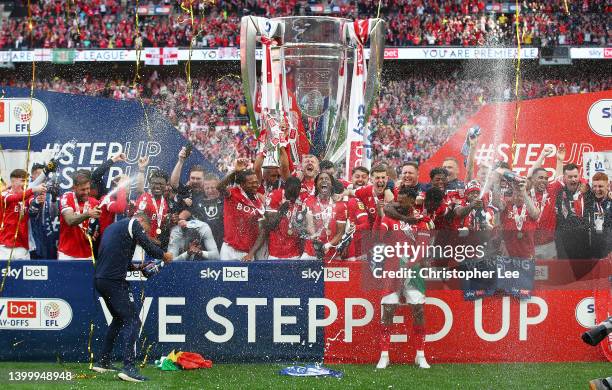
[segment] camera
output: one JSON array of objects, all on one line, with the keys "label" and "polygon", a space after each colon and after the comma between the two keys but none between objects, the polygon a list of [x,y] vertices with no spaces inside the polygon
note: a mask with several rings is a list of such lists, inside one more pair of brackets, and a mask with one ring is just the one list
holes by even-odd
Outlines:
[{"label": "camera", "polygon": [[586,343],[592,346],[596,346],[605,338],[612,333],[612,317],[609,317],[608,319],[599,324],[582,334],[582,340]]},{"label": "camera", "polygon": [[192,142],[188,142],[185,146],[185,157],[187,158],[191,155],[193,148],[193,144]]}]

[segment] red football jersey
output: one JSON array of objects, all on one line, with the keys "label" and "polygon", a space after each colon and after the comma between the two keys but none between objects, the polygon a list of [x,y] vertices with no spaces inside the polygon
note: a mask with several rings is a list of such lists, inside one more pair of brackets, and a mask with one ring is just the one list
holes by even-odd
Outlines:
[{"label": "red football jersey", "polygon": [[342,183],[342,184],[345,189],[349,187],[351,184],[352,183],[348,181],[341,178],[336,180],[338,180],[338,181]]},{"label": "red football jersey", "polygon": [[303,203],[309,196],[314,196],[315,190],[315,184],[314,179],[303,179],[301,182],[300,199]]},{"label": "red football jersey", "polygon": [[442,202],[438,208],[434,210],[429,210],[425,209],[424,205],[415,206],[415,209],[420,213],[428,217],[428,220],[432,222],[433,230],[440,230],[442,226],[448,226],[448,221],[447,217],[449,213],[450,209],[447,203]]},{"label": "red football jersey", "polygon": [[356,229],[352,240],[347,249],[347,258],[355,258],[361,256],[363,253],[363,244],[362,239],[364,232],[370,231],[370,225],[367,211],[364,204],[357,198],[350,198],[347,202],[347,206],[348,218],[351,223],[356,226]]},{"label": "red football jersey", "polygon": [[263,216],[265,209],[261,201],[257,196],[254,200],[249,198],[245,192],[238,186],[234,187],[228,188],[224,203],[224,241],[235,249],[240,251],[247,252],[252,248],[257,238],[259,230],[258,222]]},{"label": "red football jersey", "polygon": [[554,232],[556,225],[556,220],[554,202],[554,197],[551,197],[551,193],[548,191],[539,192],[532,189],[529,194],[540,214],[534,234],[534,239],[535,245],[541,245],[549,243],[554,240]]},{"label": "red football jersey", "polygon": [[117,192],[115,196],[111,196],[108,194],[103,197],[100,204],[101,210],[101,214],[99,218],[99,237],[101,237],[105,229],[111,224],[115,222],[117,214],[124,213],[127,209],[127,192],[125,188],[120,188]]},{"label": "red football jersey", "polygon": [[[336,235],[336,224],[339,222],[346,222],[347,218],[347,212],[346,203],[341,201],[335,202],[331,199],[326,202],[322,202],[317,196],[309,196],[306,200],[304,204],[314,218],[315,232],[320,232],[318,238],[323,243],[327,243]],[[311,240],[306,240],[304,247],[304,251],[311,256],[316,256],[313,244]],[[326,257],[333,255],[333,249],[326,254]]]},{"label": "red football jersey", "polygon": [[[25,193],[25,204],[24,201],[24,192],[14,193],[10,190],[3,192],[2,196],[5,209],[3,215],[2,228],[0,232],[0,244],[10,248],[22,248],[29,249],[29,234],[28,223],[29,215],[28,211],[29,205],[33,197],[32,189],[28,189]],[[22,213],[21,221],[19,221],[20,213]],[[17,231],[17,237],[15,242],[15,232]]]},{"label": "red football jersey", "polygon": [[78,214],[84,214],[100,203],[95,198],[91,197],[85,202],[77,202],[74,192],[66,192],[60,199],[60,232],[58,250],[66,255],[77,258],[88,259],[92,257],[92,251],[86,233],[89,223],[89,218],[74,227],[67,224],[64,218],[64,211],[71,210]]},{"label": "red football jersey", "polygon": [[151,218],[151,228],[148,235],[153,238],[157,238],[157,228],[161,229],[164,224],[165,218],[168,214],[168,203],[162,195],[161,199],[157,200],[149,193],[144,193],[137,199],[136,203],[138,210],[143,212]]},{"label": "red football jersey", "polygon": [[[384,235],[387,232],[395,232],[390,236],[386,237],[385,241],[389,244],[393,244],[396,242],[408,242],[409,244],[424,245],[428,245],[430,237],[429,219],[426,217],[413,224],[391,218],[387,216],[385,216],[381,219],[380,230]],[[419,259],[415,259],[412,261],[419,261],[422,256],[423,251],[419,251]],[[414,214],[418,216],[418,211],[413,209]],[[393,242],[389,242],[390,239]]]},{"label": "red football jersey", "polygon": [[[290,206],[286,215],[282,217],[276,229],[270,232],[268,238],[268,251],[271,256],[282,258],[289,258],[298,257],[302,254],[301,241],[297,234],[297,230],[290,225],[290,221],[295,221],[296,216],[300,209],[300,204],[295,202]],[[284,196],[284,189],[278,189],[271,192],[269,207],[268,205],[267,212],[277,212],[280,207],[286,200]]]},{"label": "red football jersey", "polygon": [[376,210],[376,206],[379,202],[384,201],[384,193],[379,195],[374,193],[374,185],[368,185],[360,188],[355,191],[355,196],[361,200],[365,206],[368,214],[370,224],[374,229],[380,221]]},{"label": "red football jersey", "polygon": [[[455,221],[456,226],[463,228],[467,228],[471,231],[477,231],[482,230],[482,227],[478,225],[476,217],[476,210],[472,210],[465,217],[461,217],[455,216],[454,223]],[[494,226],[494,210],[491,208],[485,205],[484,209],[484,216],[485,218],[484,223],[486,223],[491,230]],[[462,200],[461,207],[465,207],[469,205],[467,198]]]},{"label": "red football jersey", "polygon": [[[505,245],[509,255],[515,257],[528,258],[533,257],[535,253],[534,242],[534,233],[537,225],[537,221],[531,218],[527,212],[527,206],[515,207],[511,204],[507,204],[500,216],[502,226]],[[523,220],[522,226],[515,219]],[[518,226],[521,226],[520,232]]]}]

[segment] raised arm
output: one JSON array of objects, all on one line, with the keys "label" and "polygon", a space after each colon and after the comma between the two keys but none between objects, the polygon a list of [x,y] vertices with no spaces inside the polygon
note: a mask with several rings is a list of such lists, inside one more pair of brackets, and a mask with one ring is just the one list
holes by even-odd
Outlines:
[{"label": "raised arm", "polygon": [[136,180],[136,190],[138,195],[143,194],[145,191],[145,176],[146,168],[149,164],[149,160],[148,156],[144,156],[146,157],[141,157],[138,161],[138,172]]},{"label": "raised arm", "polygon": [[474,178],[474,165],[475,155],[478,143],[478,139],[480,132],[473,137],[468,137],[470,150],[468,155],[466,165],[467,169],[466,178],[465,182],[467,183]]},{"label": "raised arm", "polygon": [[230,184],[235,182],[237,172],[247,169],[249,163],[249,159],[241,158],[236,160],[234,166],[234,170],[220,181],[217,186],[217,189],[222,196],[227,196],[227,188]]},{"label": "raised arm", "polygon": [[103,187],[103,178],[105,174],[109,171],[113,164],[127,160],[126,159],[126,155],[123,153],[119,153],[110,159],[106,161],[94,170],[91,175],[91,185],[100,191],[100,187]]},{"label": "raised arm", "polygon": [[177,189],[179,184],[181,174],[184,163],[187,157],[186,147],[182,147],[178,155],[178,159],[176,164],[171,174],[170,181],[170,185],[175,189]]},{"label": "raised arm", "polygon": [[542,166],[544,159],[549,156],[552,155],[553,151],[552,147],[548,146],[547,146],[542,151],[533,165],[528,171],[527,173],[527,177],[531,177],[534,171]]},{"label": "raised arm", "polygon": [[556,156],[556,167],[554,177],[551,179],[554,179],[563,175],[563,168],[564,162],[566,155],[566,149],[564,145],[563,145],[558,148]]}]

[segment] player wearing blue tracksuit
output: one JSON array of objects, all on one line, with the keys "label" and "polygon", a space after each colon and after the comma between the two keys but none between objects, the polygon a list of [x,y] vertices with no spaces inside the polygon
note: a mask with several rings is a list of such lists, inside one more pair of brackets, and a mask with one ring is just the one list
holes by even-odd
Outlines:
[{"label": "player wearing blue tracksuit", "polygon": [[150,228],[150,219],[143,212],[130,219],[123,219],[108,226],[105,231],[100,244],[98,257],[95,264],[94,283],[96,290],[104,300],[113,318],[106,335],[102,352],[93,370],[100,372],[113,371],[117,370],[111,365],[111,354],[116,339],[120,331],[124,331],[123,353],[124,363],[124,369],[118,376],[124,380],[138,382],[146,380],[138,371],[135,366],[136,343],[141,323],[134,302],[129,283],[125,280],[127,272],[142,268],[133,266],[132,259],[136,245],[140,245],[149,256],[169,262],[172,260],[172,255],[164,252],[150,240],[147,234]]}]

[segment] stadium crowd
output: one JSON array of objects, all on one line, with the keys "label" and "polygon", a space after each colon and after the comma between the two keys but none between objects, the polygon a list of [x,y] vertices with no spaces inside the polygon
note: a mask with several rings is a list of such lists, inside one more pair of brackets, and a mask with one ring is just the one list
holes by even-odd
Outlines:
[{"label": "stadium crowd", "polygon": [[[235,76],[219,77],[204,76],[194,79],[193,102],[190,106],[186,97],[186,83],[183,77],[161,76],[153,72],[135,88],[128,77],[109,79],[86,76],[80,79],[73,78],[36,78],[36,89],[58,92],[108,97],[119,100],[131,100],[141,97],[144,103],[157,107],[208,160],[217,163],[218,170],[225,173],[230,170],[236,157],[255,158],[256,142],[247,123],[247,109],[241,90],[240,79]],[[384,82],[380,97],[373,111],[371,125],[376,134],[373,144],[375,160],[383,160],[397,166],[406,161],[424,162],[440,148],[465,119],[476,112],[483,104],[498,101],[509,101],[515,97],[512,88],[491,78],[467,77],[456,72],[449,73],[425,71],[418,74]],[[522,98],[527,99],[607,90],[612,88],[612,77],[537,77],[524,79]],[[14,75],[0,79],[0,85],[11,87],[30,88],[30,82],[21,77]],[[400,149],[391,147],[397,144],[406,145]]]},{"label": "stadium crowd", "polygon": [[[18,12],[1,22],[0,49],[53,48],[123,48],[146,47],[187,47],[195,34],[194,47],[224,47],[239,46],[240,17],[249,14],[273,17],[293,15],[310,15],[319,13],[314,6],[304,1],[264,1],[260,0],[211,2],[201,1],[194,4],[195,26],[191,27],[191,19],[178,2],[165,1],[162,5],[170,5],[170,15],[140,15],[138,30],[135,24],[135,2],[110,0],[52,1],[45,0],[31,3],[32,39],[29,38],[29,23],[26,11]],[[381,15],[388,23],[387,46],[428,46],[451,45],[463,46],[516,44],[515,16],[512,10],[488,12],[484,0],[389,0],[382,3]],[[541,2],[523,2],[521,7],[520,34],[523,45],[545,46],[564,45],[606,45],[610,40],[609,22],[610,4],[603,0],[568,2],[568,14],[563,1],[553,0]],[[331,15],[352,18],[366,18],[377,14],[378,2],[361,0],[330,5]]]}]

